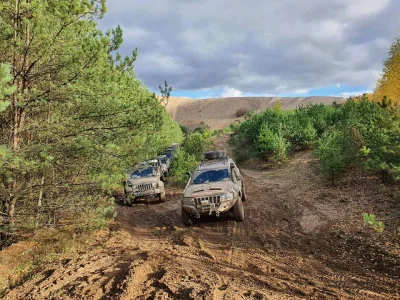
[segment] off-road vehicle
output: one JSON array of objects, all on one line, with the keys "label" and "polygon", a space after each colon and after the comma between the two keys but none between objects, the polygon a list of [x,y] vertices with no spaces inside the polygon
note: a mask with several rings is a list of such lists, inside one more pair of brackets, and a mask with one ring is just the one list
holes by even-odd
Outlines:
[{"label": "off-road vehicle", "polygon": [[159,161],[159,162],[161,166],[164,176],[167,176],[170,166],[170,161],[166,155],[160,155],[155,158]]},{"label": "off-road vehicle", "polygon": [[125,193],[125,198],[127,203],[132,204],[136,198],[154,197],[158,197],[160,202],[164,202],[166,197],[165,193],[164,184],[161,178],[161,174],[158,168],[154,167],[151,165],[142,165],[134,169],[130,172],[126,181],[124,189]]},{"label": "off-road vehicle", "polygon": [[171,162],[174,160],[175,150],[171,149],[168,149],[164,151],[159,155],[166,155]]},{"label": "off-road vehicle", "polygon": [[164,169],[160,161],[156,158],[154,159],[148,160],[140,163],[138,164],[139,168],[145,166],[145,167],[149,165],[154,167],[159,175],[161,180],[164,182],[165,177],[164,170]]},{"label": "off-road vehicle", "polygon": [[205,158],[198,166],[190,178],[184,190],[184,196],[181,202],[182,211],[181,212],[183,223],[188,226],[193,224],[194,220],[206,215],[214,215],[218,217],[224,213],[232,212],[235,220],[240,221],[244,221],[244,210],[242,201],[246,201],[246,195],[242,176],[234,161],[230,158],[222,151],[213,151],[205,153]]}]

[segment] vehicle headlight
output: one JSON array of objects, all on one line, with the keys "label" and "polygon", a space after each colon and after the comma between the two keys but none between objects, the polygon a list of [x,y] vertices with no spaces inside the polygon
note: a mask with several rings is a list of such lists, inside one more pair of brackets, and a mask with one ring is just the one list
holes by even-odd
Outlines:
[{"label": "vehicle headlight", "polygon": [[133,183],[128,183],[127,186],[133,189],[133,190],[137,188],[137,185],[131,184]]},{"label": "vehicle headlight", "polygon": [[159,186],[158,183],[153,183],[153,187],[156,188],[160,187]]},{"label": "vehicle headlight", "polygon": [[193,198],[189,197],[184,197],[182,200],[182,205],[194,205],[194,201]]},{"label": "vehicle headlight", "polygon": [[233,193],[228,193],[226,194],[225,194],[221,196],[221,201],[226,201],[233,200],[234,196],[233,198]]}]

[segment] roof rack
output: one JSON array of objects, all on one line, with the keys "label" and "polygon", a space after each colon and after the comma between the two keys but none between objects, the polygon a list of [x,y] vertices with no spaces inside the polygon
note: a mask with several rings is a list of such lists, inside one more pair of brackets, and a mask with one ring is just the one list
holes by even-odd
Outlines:
[{"label": "roof rack", "polygon": [[207,164],[207,163],[209,164],[219,162],[223,162],[228,160],[229,158],[229,157],[224,151],[218,150],[216,151],[211,151],[204,153],[204,158],[201,162],[200,165]]}]

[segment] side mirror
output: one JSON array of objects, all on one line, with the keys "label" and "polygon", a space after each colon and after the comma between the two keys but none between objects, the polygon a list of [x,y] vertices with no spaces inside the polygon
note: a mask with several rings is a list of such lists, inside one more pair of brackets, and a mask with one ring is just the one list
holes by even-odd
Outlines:
[{"label": "side mirror", "polygon": [[191,174],[193,173],[189,172],[184,173],[190,177],[193,175]]}]

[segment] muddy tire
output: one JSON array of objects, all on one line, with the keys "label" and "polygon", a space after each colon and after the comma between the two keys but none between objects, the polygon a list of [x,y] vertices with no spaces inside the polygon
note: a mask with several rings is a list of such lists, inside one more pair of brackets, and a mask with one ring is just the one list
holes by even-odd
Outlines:
[{"label": "muddy tire", "polygon": [[242,184],[242,193],[241,197],[242,201],[246,201],[247,200],[247,196],[246,191],[244,184]]},{"label": "muddy tire", "polygon": [[182,208],[181,213],[182,221],[185,226],[189,226],[193,225],[194,222],[193,221],[192,217],[183,209]]},{"label": "muddy tire", "polygon": [[234,219],[237,221],[243,221],[244,219],[244,210],[243,203],[241,198],[238,198],[234,206],[233,205],[233,209]]},{"label": "muddy tire", "polygon": [[126,194],[126,195],[123,202],[124,202],[124,204],[128,206],[132,206],[134,203],[135,198],[134,195],[130,194]]},{"label": "muddy tire", "polygon": [[166,194],[164,190],[163,192],[158,195],[159,201],[161,202],[165,202],[166,198]]}]

